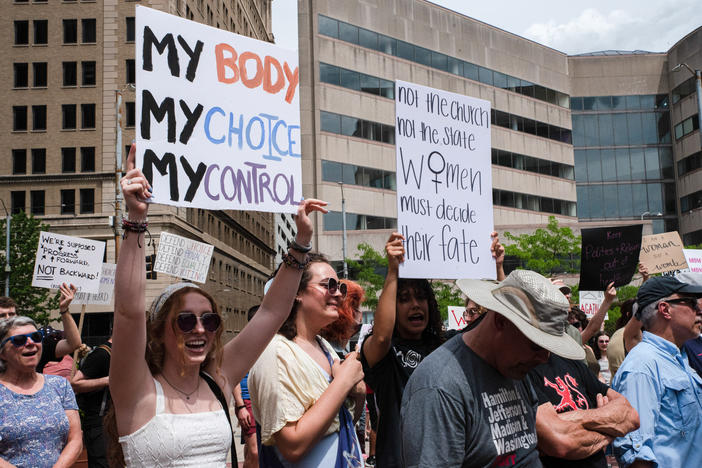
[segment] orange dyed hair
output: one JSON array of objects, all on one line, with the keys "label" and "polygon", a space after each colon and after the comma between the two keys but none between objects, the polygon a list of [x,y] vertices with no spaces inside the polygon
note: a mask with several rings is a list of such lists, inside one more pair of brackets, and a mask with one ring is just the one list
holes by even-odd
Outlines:
[{"label": "orange dyed hair", "polygon": [[359,308],[365,297],[363,288],[357,283],[353,281],[344,279],[340,282],[346,284],[347,288],[347,295],[339,310],[339,318],[323,329],[320,334],[329,341],[339,344],[345,344],[355,332],[356,326],[356,321],[354,317],[355,311]]}]

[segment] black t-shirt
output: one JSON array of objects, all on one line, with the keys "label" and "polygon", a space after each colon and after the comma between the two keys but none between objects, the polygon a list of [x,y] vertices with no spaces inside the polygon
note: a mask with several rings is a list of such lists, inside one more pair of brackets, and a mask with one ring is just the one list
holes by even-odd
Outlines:
[{"label": "black t-shirt", "polygon": [[376,459],[378,468],[385,468],[402,467],[402,443],[400,429],[400,409],[404,388],[410,376],[422,360],[433,350],[431,346],[420,340],[403,340],[399,338],[393,338],[392,345],[385,357],[370,369],[362,348],[361,355],[365,381],[375,393],[379,416],[376,444]]},{"label": "black t-shirt", "polygon": [[[551,354],[549,361],[536,367],[529,373],[529,377],[537,393],[540,404],[551,402],[558,413],[570,411],[593,409],[597,408],[596,394],[606,395],[609,387],[597,379],[581,361],[570,360]],[[548,456],[542,456],[543,467],[607,468],[607,464],[604,451],[601,451],[581,460],[566,460]]]},{"label": "black t-shirt", "polygon": [[42,342],[42,349],[40,359],[36,368],[36,372],[43,373],[43,370],[46,364],[51,361],[56,362],[61,361],[62,358],[57,358],[55,353],[57,345],[61,338],[57,337],[58,336],[48,335]]},{"label": "black t-shirt", "polygon": [[[111,354],[101,346],[97,347],[86,356],[80,366],[80,370],[87,379],[95,379],[104,377],[109,375],[109,371]],[[106,387],[101,389],[91,392],[77,394],[77,400],[79,407],[84,413],[85,417],[99,417],[104,415],[109,403],[109,388]],[[111,349],[111,343],[103,343],[107,346]]]}]

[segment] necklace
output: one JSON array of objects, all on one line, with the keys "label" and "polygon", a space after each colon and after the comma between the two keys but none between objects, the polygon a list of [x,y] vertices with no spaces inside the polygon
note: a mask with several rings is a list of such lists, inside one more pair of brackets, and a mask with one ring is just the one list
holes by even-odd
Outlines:
[{"label": "necklace", "polygon": [[200,382],[199,376],[198,379],[198,383],[195,389],[189,393],[182,390],[173,385],[167,378],[163,372],[161,375],[168,384],[170,386],[175,390],[183,395],[184,395],[186,400],[190,400],[191,395],[199,390]]}]

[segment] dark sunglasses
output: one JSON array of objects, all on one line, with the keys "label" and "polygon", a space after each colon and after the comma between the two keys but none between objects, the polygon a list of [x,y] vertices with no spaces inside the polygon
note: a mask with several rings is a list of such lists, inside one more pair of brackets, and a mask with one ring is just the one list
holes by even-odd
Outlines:
[{"label": "dark sunglasses", "polygon": [[691,308],[695,311],[699,311],[696,298],[679,298],[677,299],[673,299],[662,301],[671,304],[679,304],[686,305]]},{"label": "dark sunglasses", "polygon": [[4,347],[5,344],[9,341],[16,347],[21,347],[26,344],[28,339],[31,339],[33,343],[37,344],[41,343],[43,339],[43,335],[41,331],[36,331],[31,333],[15,335],[4,339],[0,344],[0,348]]},{"label": "dark sunglasses", "polygon": [[196,327],[198,320],[199,320],[205,330],[209,332],[214,332],[218,330],[221,324],[221,317],[215,313],[206,313],[199,317],[193,313],[184,312],[178,315],[176,321],[179,329],[184,333],[190,332]]},{"label": "dark sunglasses", "polygon": [[343,298],[345,298],[347,293],[347,285],[338,281],[337,279],[331,277],[319,283],[320,285],[324,287],[328,290],[330,295],[334,295],[338,290]]}]

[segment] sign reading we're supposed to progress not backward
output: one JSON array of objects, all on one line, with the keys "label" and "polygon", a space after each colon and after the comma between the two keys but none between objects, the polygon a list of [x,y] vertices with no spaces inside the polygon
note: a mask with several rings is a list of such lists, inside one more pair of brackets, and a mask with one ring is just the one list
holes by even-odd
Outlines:
[{"label": "sign reading we're supposed to progress not backward", "polygon": [[63,283],[74,284],[79,292],[97,293],[100,287],[100,279],[105,248],[104,242],[41,231],[39,235],[39,239],[33,275],[32,286],[45,288],[56,289]]},{"label": "sign reading we're supposed to progress not backward", "polygon": [[395,82],[398,231],[405,236],[405,260],[400,269],[400,276],[407,278],[441,278],[446,279],[469,278],[496,279],[495,263],[490,251],[493,222],[490,117],[490,102],[402,81]]},{"label": "sign reading we're supposed to progress not backward", "polygon": [[151,202],[179,206],[212,209],[234,209],[293,213],[302,198],[298,60],[297,52],[136,5],[136,111],[139,121],[137,129],[137,163],[153,187]]}]

